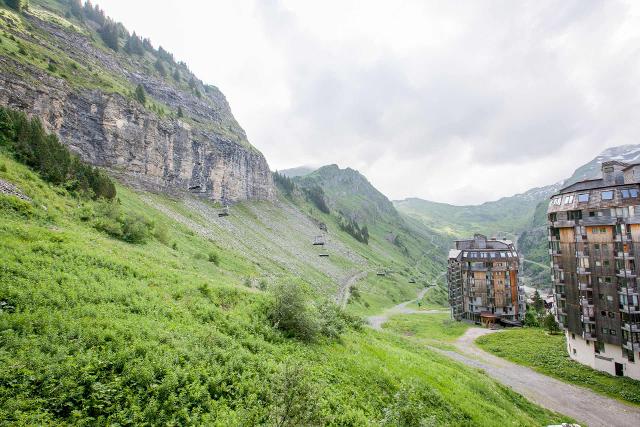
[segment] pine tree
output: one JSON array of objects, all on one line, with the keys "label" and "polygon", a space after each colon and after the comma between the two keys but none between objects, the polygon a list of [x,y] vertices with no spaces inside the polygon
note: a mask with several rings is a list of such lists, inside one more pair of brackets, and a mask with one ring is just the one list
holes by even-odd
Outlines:
[{"label": "pine tree", "polygon": [[82,19],[83,15],[83,8],[82,1],[80,0],[70,0],[70,8],[71,14],[80,19]]},{"label": "pine tree", "polygon": [[174,71],[173,75],[173,79],[177,82],[180,82],[181,80],[181,78],[179,70],[176,68]]},{"label": "pine tree", "polygon": [[535,310],[539,313],[542,313],[544,310],[544,302],[541,297],[538,291],[536,289],[532,298],[533,302],[533,306]]},{"label": "pine tree", "polygon": [[184,116],[183,111],[180,105],[178,108],[177,117],[179,118],[183,118]]},{"label": "pine tree", "polygon": [[136,100],[138,100],[142,105],[146,105],[146,93],[143,86],[140,84],[136,87],[135,96]]},{"label": "pine tree", "polygon": [[548,313],[545,317],[543,323],[544,327],[548,330],[550,334],[554,334],[560,331],[560,329],[555,317],[552,313]]},{"label": "pine tree", "polygon": [[156,69],[162,77],[166,77],[167,73],[167,72],[165,68],[161,59],[158,59],[155,64],[155,67]]},{"label": "pine tree", "polygon": [[129,54],[144,55],[144,49],[142,40],[134,31],[132,35],[128,37],[125,46],[125,51]]},{"label": "pine tree", "polygon": [[27,2],[23,0],[5,0],[6,5],[11,8],[21,13],[23,9],[27,9]]},{"label": "pine tree", "polygon": [[105,23],[99,31],[99,33],[106,45],[114,51],[118,51],[119,45],[119,31],[117,25],[113,22],[110,21]]}]

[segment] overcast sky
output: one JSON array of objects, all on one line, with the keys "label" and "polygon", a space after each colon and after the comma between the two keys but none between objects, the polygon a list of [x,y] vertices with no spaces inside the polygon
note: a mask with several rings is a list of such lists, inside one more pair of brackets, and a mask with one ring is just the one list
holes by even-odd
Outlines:
[{"label": "overcast sky", "polygon": [[263,152],[273,170],[304,165],[336,164],[360,170],[379,189],[392,199],[416,197],[459,204],[479,203],[556,182],[609,146],[640,143],[640,2],[570,0],[544,1],[314,1],[98,0],[107,14],[183,59],[203,81],[218,86],[228,99],[234,114],[247,133],[251,143]]}]

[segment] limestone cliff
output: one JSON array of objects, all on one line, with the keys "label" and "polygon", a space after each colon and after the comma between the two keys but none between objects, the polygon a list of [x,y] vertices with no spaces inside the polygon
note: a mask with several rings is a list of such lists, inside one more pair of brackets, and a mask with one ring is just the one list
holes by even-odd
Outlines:
[{"label": "limestone cliff", "polygon": [[[225,98],[217,88],[205,85],[191,76],[191,91],[145,67],[144,61],[123,53],[116,53],[92,41],[91,33],[83,33],[44,19],[34,12],[23,17],[30,31],[7,25],[4,29],[27,48],[27,55],[0,55],[0,104],[17,108],[42,119],[47,130],[57,133],[61,139],[84,159],[96,165],[102,166],[130,184],[155,191],[171,192],[186,190],[226,203],[250,199],[261,200],[274,198],[274,188],[268,165],[262,154],[248,143],[244,132],[234,119]],[[29,50],[39,52],[44,49],[50,63],[72,63],[71,75],[38,67],[37,54],[30,54]],[[139,84],[144,87],[151,101],[146,107],[118,87],[134,88]],[[117,82],[113,91],[100,80],[105,73]],[[184,64],[174,65],[181,68],[184,77],[190,74]],[[178,107],[185,117],[177,117]]]}]

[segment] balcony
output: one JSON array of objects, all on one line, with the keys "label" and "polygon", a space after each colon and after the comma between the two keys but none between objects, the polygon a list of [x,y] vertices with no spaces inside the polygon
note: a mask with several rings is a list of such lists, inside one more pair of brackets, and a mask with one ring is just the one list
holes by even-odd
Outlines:
[{"label": "balcony", "polygon": [[588,226],[601,225],[615,225],[617,221],[617,217],[609,217],[602,216],[598,217],[586,217],[582,219],[582,225]]},{"label": "balcony", "polygon": [[626,322],[622,324],[622,329],[627,331],[630,332],[640,332],[640,324],[636,323],[630,323]]},{"label": "balcony", "polygon": [[582,315],[581,318],[581,322],[584,324],[595,324],[595,318],[589,317]]},{"label": "balcony", "polygon": [[630,313],[640,313],[640,306],[632,304],[628,304],[622,303],[623,304],[619,304],[619,310],[623,312]]},{"label": "balcony", "polygon": [[581,267],[577,267],[576,270],[577,274],[583,275],[587,275],[591,274],[591,272],[589,268]]},{"label": "balcony", "polygon": [[633,278],[636,277],[636,270],[634,269],[619,269],[616,271],[616,275],[619,277]]},{"label": "balcony", "polygon": [[630,341],[626,341],[621,345],[626,349],[632,351],[637,351],[639,348],[640,350],[640,343],[636,341],[632,342]]},{"label": "balcony", "polygon": [[624,251],[617,251],[619,252],[615,252],[615,258],[622,259],[626,259],[633,258],[634,256],[632,252],[628,251],[622,252]]},{"label": "balcony", "polygon": [[589,257],[589,252],[587,251],[576,251],[576,257]]},{"label": "balcony", "polygon": [[614,236],[614,241],[617,242],[631,242],[631,235],[626,234],[620,235],[622,234],[618,234]]},{"label": "balcony", "polygon": [[583,339],[588,340],[597,340],[597,338],[594,332],[583,332]]},{"label": "balcony", "polygon": [[556,228],[564,228],[571,227],[571,228],[576,226],[576,220],[558,220],[553,222],[553,227]]},{"label": "balcony", "polygon": [[580,283],[579,286],[579,290],[582,291],[592,291],[593,289],[592,285],[584,283]]},{"label": "balcony", "polygon": [[631,296],[636,295],[640,296],[639,292],[638,294],[638,289],[634,287],[619,287],[617,292],[619,293],[617,294],[627,295]]}]

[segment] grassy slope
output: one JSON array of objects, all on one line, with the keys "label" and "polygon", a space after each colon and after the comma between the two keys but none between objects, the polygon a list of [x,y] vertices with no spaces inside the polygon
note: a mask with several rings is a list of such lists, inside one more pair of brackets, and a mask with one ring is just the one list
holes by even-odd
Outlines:
[{"label": "grassy slope", "polygon": [[618,378],[595,370],[571,360],[567,355],[564,335],[548,335],[544,330],[537,328],[526,328],[522,329],[514,329],[496,334],[485,335],[475,341],[480,347],[499,356],[520,364],[529,366],[540,372],[554,377],[564,381],[587,387],[599,393],[607,395],[617,399],[636,404],[640,404],[640,382],[627,378]]},{"label": "grassy slope", "polygon": [[[265,298],[261,291],[244,287],[244,277],[259,274],[258,265],[239,253],[219,246],[150,207],[140,196],[120,186],[119,197],[125,210],[143,213],[169,226],[168,245],[153,240],[143,245],[132,245],[106,237],[78,219],[78,201],[40,181],[32,172],[1,155],[1,178],[15,183],[32,198],[34,214],[28,219],[8,209],[0,212],[0,300],[15,308],[0,312],[0,419],[15,424],[86,423],[214,423],[229,425],[265,421],[273,408],[270,390],[276,374],[285,363],[306,366],[324,422],[359,425],[380,419],[402,383],[417,381],[441,397],[459,418],[453,424],[493,425],[496,419],[509,420],[515,425],[539,425],[561,420],[475,371],[461,366],[399,338],[371,331],[351,332],[342,341],[306,345],[286,339],[268,325],[263,315]],[[214,249],[221,254],[220,266],[215,266],[200,255]]]},{"label": "grassy slope", "polygon": [[394,316],[383,326],[385,330],[391,331],[399,335],[410,337],[420,343],[440,347],[453,341],[464,334],[470,325],[463,322],[452,321],[449,313],[443,313],[441,314],[415,314]]}]

